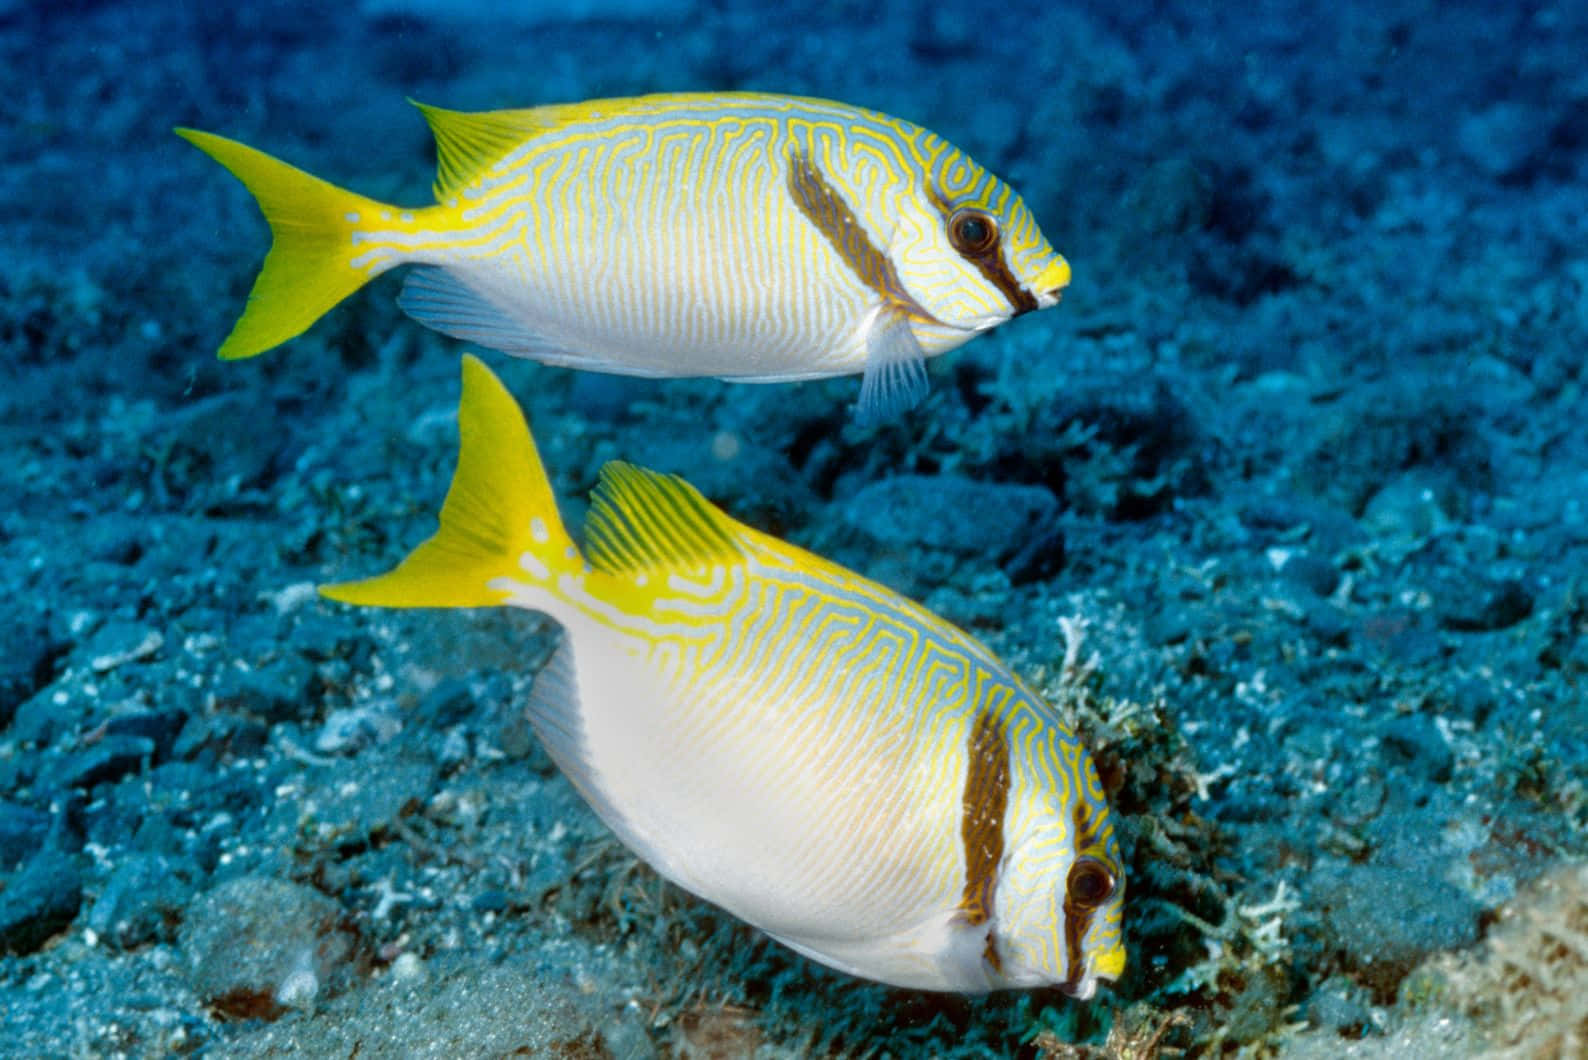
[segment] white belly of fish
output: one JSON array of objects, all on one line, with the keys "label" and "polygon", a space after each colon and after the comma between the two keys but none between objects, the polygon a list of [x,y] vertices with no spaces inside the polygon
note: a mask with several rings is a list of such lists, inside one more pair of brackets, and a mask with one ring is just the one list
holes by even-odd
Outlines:
[{"label": "white belly of fish", "polygon": [[902,713],[864,724],[853,712],[838,716],[823,703],[801,694],[766,701],[755,675],[711,675],[712,694],[689,690],[676,678],[677,668],[646,654],[643,645],[583,619],[564,621],[568,637],[549,669],[566,669],[549,684],[574,686],[573,696],[552,692],[530,708],[538,732],[564,772],[620,838],[661,874],[819,961],[862,976],[925,989],[984,990],[989,984],[981,959],[986,929],[967,927],[954,916],[963,873],[958,831],[963,768],[952,765],[953,752],[928,756]]}]

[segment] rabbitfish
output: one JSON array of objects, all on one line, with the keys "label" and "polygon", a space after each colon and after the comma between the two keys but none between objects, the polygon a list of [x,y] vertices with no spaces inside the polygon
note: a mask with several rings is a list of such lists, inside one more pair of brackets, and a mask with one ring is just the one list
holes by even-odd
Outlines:
[{"label": "rabbitfish", "polygon": [[219,350],[223,359],[253,356],[297,336],[346,296],[389,268],[412,263],[399,303],[415,319],[452,336],[544,363],[638,376],[708,376],[769,383],[863,372],[859,414],[873,420],[918,402],[927,389],[924,362],[1021,313],[1054,305],[1070,278],[1070,266],[1046,241],[1025,204],[1009,186],[934,133],[897,118],[834,102],[761,93],[661,95],[478,113],[419,106],[435,135],[439,163],[434,206],[406,210],[349,193],[233,140],[184,128],[176,131],[233,172],[256,198],[275,237],[241,318]]},{"label": "rabbitfish", "polygon": [[517,607],[545,613],[561,625],[560,644],[533,683],[526,714],[553,759],[608,827],[659,873],[815,960],[855,975],[911,988],[965,992],[1055,984],[1080,999],[1122,972],[1123,870],[1109,806],[1088,751],[1060,716],[974,638],[877,583],[733,520],[681,479],[616,462],[604,466],[585,520],[582,550],[565,529],[519,406],[480,360],[464,360],[459,461],[435,534],[388,574],[322,589],[333,600],[384,607]]}]

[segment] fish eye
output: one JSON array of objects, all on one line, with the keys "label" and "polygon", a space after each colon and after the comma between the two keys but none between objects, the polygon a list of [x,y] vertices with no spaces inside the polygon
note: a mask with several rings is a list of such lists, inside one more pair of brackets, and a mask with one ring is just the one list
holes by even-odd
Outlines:
[{"label": "fish eye", "polygon": [[958,252],[968,256],[977,257],[987,254],[997,246],[999,235],[997,224],[993,218],[981,210],[965,208],[954,212],[949,218],[947,228],[951,243]]},{"label": "fish eye", "polygon": [[1068,900],[1080,909],[1096,909],[1113,894],[1116,884],[1113,873],[1098,859],[1090,857],[1082,857],[1075,862],[1068,875],[1066,886]]}]

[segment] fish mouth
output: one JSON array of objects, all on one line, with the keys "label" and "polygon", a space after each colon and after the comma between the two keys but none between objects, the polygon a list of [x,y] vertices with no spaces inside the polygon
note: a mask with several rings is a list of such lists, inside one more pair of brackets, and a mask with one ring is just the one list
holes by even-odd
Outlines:
[{"label": "fish mouth", "polygon": [[1077,981],[1068,981],[1058,984],[1058,989],[1066,995],[1078,1001],[1090,1000],[1096,991],[1099,979],[1096,975],[1088,975]]},{"label": "fish mouth", "polygon": [[1071,269],[1067,261],[1061,256],[1056,256],[1054,260],[1038,274],[1030,285],[1040,308],[1046,308],[1055,305],[1061,300],[1063,290],[1071,281]]}]

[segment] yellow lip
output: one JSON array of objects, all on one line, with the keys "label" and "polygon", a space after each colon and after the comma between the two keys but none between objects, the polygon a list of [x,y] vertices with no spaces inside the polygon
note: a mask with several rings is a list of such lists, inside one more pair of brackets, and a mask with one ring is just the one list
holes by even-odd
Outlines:
[{"label": "yellow lip", "polygon": [[1033,289],[1040,294],[1056,294],[1071,281],[1071,269],[1067,261],[1061,256],[1056,256],[1054,260],[1036,277],[1032,285]]},{"label": "yellow lip", "polygon": [[1124,970],[1126,959],[1126,952],[1123,946],[1115,944],[1112,948],[1095,955],[1091,968],[1092,973],[1098,977],[1112,981],[1117,980]]}]

